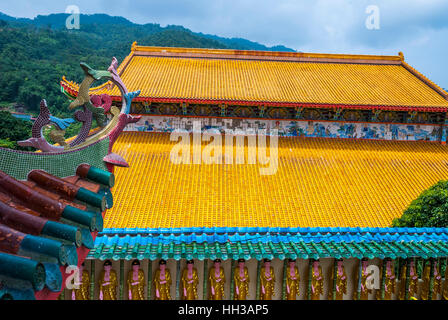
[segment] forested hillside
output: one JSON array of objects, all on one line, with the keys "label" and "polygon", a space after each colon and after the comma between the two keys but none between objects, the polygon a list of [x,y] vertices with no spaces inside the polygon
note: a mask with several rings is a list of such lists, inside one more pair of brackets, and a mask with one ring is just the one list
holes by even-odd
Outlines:
[{"label": "forested hillside", "polygon": [[55,14],[47,16],[39,16],[32,20],[28,19],[18,19],[0,14],[0,101],[0,107],[21,106],[25,112],[37,113],[40,100],[46,98],[51,111],[56,116],[67,116],[68,101],[60,91],[59,83],[63,75],[78,82],[82,80],[82,71],[79,66],[80,61],[88,63],[91,67],[103,69],[109,66],[111,57],[115,55],[120,62],[130,51],[130,47],[133,41],[138,41],[140,45],[215,48],[249,49],[256,50],[274,50],[293,51],[281,46],[270,48],[260,44],[243,39],[227,39],[220,37],[195,33],[180,26],[172,26],[162,27],[157,24],[149,24],[141,25],[135,24],[121,17],[112,17],[103,14],[91,15],[81,15],[81,30],[69,30],[65,29],[66,14]]}]

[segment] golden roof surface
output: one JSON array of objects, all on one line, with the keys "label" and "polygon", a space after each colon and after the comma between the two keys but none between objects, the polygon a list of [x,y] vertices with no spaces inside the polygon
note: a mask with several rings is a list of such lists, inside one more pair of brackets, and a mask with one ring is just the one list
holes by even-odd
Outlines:
[{"label": "golden roof surface", "polygon": [[279,138],[279,160],[277,174],[260,176],[260,164],[173,164],[170,160],[170,151],[176,142],[170,141],[169,134],[161,134],[134,132],[124,132],[114,145],[114,151],[124,157],[130,164],[130,168],[116,168],[115,174],[118,182],[114,190],[114,207],[105,214],[104,228],[166,228],[191,227],[389,227],[394,217],[400,217],[403,211],[421,192],[437,182],[448,178],[448,148],[437,143],[304,138]]},{"label": "golden roof surface", "polygon": [[[448,108],[447,93],[405,62],[402,53],[398,56],[375,56],[249,51],[147,47],[134,45],[131,53],[123,62],[118,70],[129,91],[142,90],[141,97],[156,101],[175,99],[187,102],[222,103],[297,104],[322,104],[362,106],[394,106]],[[112,96],[119,96],[118,88],[109,89],[106,84],[91,90],[92,95],[106,93]],[[64,80],[62,84],[73,91],[77,92],[78,84]]]}]

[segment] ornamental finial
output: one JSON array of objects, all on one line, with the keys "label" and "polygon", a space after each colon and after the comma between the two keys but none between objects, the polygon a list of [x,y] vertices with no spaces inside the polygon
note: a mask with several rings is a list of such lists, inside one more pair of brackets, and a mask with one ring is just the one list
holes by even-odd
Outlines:
[{"label": "ornamental finial", "polygon": [[400,51],[398,54],[400,57],[403,62],[404,60],[404,56],[403,52]]},{"label": "ornamental finial", "polygon": [[137,46],[137,41],[134,41],[132,45],[131,50],[133,52],[136,50]]}]

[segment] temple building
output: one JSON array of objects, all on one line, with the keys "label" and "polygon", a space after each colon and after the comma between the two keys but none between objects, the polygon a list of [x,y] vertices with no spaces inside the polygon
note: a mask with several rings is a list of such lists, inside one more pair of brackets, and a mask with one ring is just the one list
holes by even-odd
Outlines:
[{"label": "temple building", "polygon": [[[160,299],[258,299],[363,300],[448,299],[448,228],[392,228],[392,224],[419,194],[439,181],[448,179],[447,123],[448,94],[408,64],[401,52],[396,56],[353,55],[146,47],[135,44],[116,72],[130,91],[142,91],[132,99],[129,112],[136,120],[128,124],[113,146],[113,154],[129,162],[129,168],[115,167],[114,205],[104,215],[104,226],[86,260],[82,279],[84,294],[65,289],[61,299]],[[122,90],[109,81],[90,89],[89,95],[123,104]],[[187,151],[199,146],[199,160],[187,153],[182,164],[173,161],[173,153],[183,133],[189,133]],[[217,150],[238,151],[233,142],[243,136],[243,161],[228,162],[216,154]],[[71,99],[76,99],[84,87],[63,78],[60,89]],[[248,158],[266,147],[276,169],[270,175],[261,173],[272,164]],[[213,161],[204,160],[213,145]],[[219,135],[231,136],[229,145]]]}]

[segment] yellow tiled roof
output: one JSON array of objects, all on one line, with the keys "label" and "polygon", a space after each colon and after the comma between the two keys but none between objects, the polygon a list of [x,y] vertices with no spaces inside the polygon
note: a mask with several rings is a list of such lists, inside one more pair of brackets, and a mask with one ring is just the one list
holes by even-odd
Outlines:
[{"label": "yellow tiled roof", "polygon": [[[179,99],[183,101],[222,102],[230,103],[235,102],[302,104],[329,104],[367,106],[395,106],[448,108],[447,93],[433,83],[407,64],[402,56],[378,56],[293,53],[198,49],[166,48],[134,46],[131,53],[120,66],[121,77],[130,91],[143,90],[140,96],[155,100],[160,99]],[[118,87],[110,90],[104,85],[91,90],[92,94],[106,93],[113,96],[119,96]],[[77,84],[64,81],[65,85],[77,92]]]},{"label": "yellow tiled roof", "polygon": [[130,168],[116,168],[115,174],[118,182],[114,190],[114,207],[105,214],[105,228],[239,227],[387,227],[423,191],[440,180],[448,179],[448,148],[436,143],[297,138],[279,138],[279,162],[277,174],[263,177],[259,172],[260,165],[196,164],[174,164],[170,162],[170,152],[175,143],[170,141],[168,134],[163,134],[128,132],[121,135],[114,146],[114,151],[124,157],[130,164]]}]

